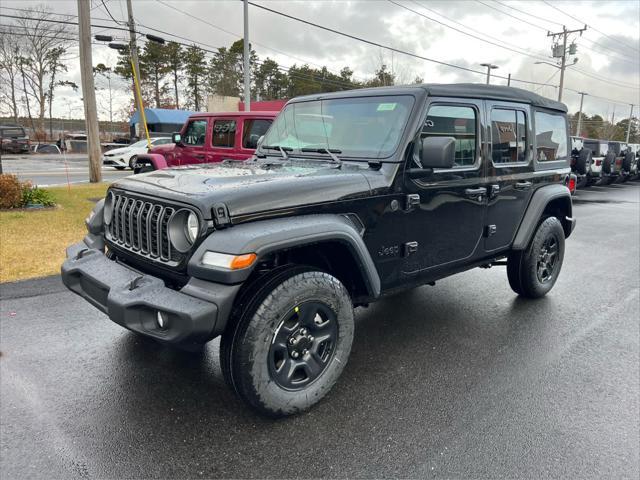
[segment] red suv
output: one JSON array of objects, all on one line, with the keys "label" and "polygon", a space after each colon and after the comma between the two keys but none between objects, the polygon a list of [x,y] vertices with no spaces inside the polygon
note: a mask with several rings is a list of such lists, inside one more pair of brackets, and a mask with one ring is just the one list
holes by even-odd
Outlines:
[{"label": "red suv", "polygon": [[278,112],[269,112],[252,111],[248,112],[216,113],[202,113],[191,115],[179,133],[173,133],[173,143],[158,146],[153,148],[146,154],[138,156],[134,173],[139,173],[174,166],[220,162],[226,159],[239,160],[247,159],[253,155],[260,137],[265,134]]}]

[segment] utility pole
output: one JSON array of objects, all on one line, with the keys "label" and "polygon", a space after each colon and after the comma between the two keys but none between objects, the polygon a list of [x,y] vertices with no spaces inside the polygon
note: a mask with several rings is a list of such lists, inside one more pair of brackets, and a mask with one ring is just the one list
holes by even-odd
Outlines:
[{"label": "utility pole", "polygon": [[630,136],[630,132],[632,120],[633,110],[634,105],[632,103],[630,106],[630,111],[628,123],[628,126],[626,134],[626,138],[625,143],[627,143],[628,144]]},{"label": "utility pole", "polygon": [[250,101],[251,103],[250,66],[250,53],[249,34],[248,11],[248,0],[244,0],[243,4],[244,10],[244,36],[243,45],[244,49],[243,53],[244,59],[244,64],[243,68],[244,72],[244,111],[251,111]]},{"label": "utility pole", "polygon": [[558,36],[562,36],[562,46],[561,52],[558,52],[559,45],[554,46],[554,57],[556,58],[561,57],[560,74],[560,79],[558,97],[558,102],[562,101],[562,97],[564,84],[564,75],[566,67],[566,63],[567,53],[571,54],[575,54],[576,50],[575,44],[572,44],[568,53],[567,50],[567,38],[570,33],[581,33],[588,29],[586,24],[583,29],[567,30],[565,26],[563,26],[563,31],[554,33],[550,32],[547,33],[547,37],[551,36],[555,39]]},{"label": "utility pole", "polygon": [[582,120],[582,115],[584,96],[588,94],[584,92],[578,92],[581,96],[579,113],[578,114],[578,119],[575,136],[579,136],[580,135]]},{"label": "utility pole", "polygon": [[479,65],[486,67],[487,69],[486,84],[489,85],[490,83],[490,73],[492,69],[496,69],[499,67],[496,65],[494,65],[490,63],[483,63]]},{"label": "utility pole", "polygon": [[81,71],[82,94],[83,98],[86,128],[87,134],[87,152],[89,156],[89,171],[90,183],[102,182],[101,161],[100,163],[101,151],[100,142],[93,73],[91,42],[90,7],[90,0],[77,0],[78,8],[79,36],[79,47]]},{"label": "utility pole", "polygon": [[511,80],[511,73],[509,73],[508,76],[507,82],[507,86],[510,86]]}]

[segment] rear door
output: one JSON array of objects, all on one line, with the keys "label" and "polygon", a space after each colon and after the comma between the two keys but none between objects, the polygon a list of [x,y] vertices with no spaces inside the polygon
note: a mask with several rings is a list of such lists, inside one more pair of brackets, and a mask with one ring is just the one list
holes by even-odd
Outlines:
[{"label": "rear door", "polygon": [[485,251],[490,252],[508,248],[511,243],[533,191],[534,166],[533,159],[533,137],[529,106],[507,102],[486,101],[489,131],[487,173],[488,206],[485,233]]},{"label": "rear door", "polygon": [[241,141],[241,129],[240,118],[231,117],[214,117],[212,120],[212,131],[211,142],[207,158],[207,162],[220,162],[226,159],[243,160],[247,156],[242,156],[238,150],[238,147]]}]

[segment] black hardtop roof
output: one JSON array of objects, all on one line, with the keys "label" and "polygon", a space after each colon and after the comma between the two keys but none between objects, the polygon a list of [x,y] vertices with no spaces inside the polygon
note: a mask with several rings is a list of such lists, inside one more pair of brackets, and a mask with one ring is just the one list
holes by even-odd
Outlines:
[{"label": "black hardtop roof", "polygon": [[390,95],[399,95],[421,91],[426,91],[429,96],[488,99],[502,101],[508,101],[528,104],[539,107],[551,109],[567,113],[567,108],[565,104],[550,99],[529,91],[513,87],[470,83],[460,83],[458,84],[427,84],[357,89],[344,91],[309,95],[295,98],[291,101],[303,101],[315,99],[352,97],[367,96],[379,94]]}]

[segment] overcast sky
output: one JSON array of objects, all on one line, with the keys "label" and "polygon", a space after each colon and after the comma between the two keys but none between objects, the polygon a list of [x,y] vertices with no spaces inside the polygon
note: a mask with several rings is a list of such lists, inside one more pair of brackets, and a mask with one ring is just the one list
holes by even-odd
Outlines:
[{"label": "overcast sky", "polygon": [[[254,0],[259,4],[340,31],[432,59],[476,70],[483,70],[479,63],[490,62],[499,66],[494,74],[517,79],[559,85],[558,68],[534,62],[550,57],[552,42],[546,31],[560,32],[564,24],[570,29],[582,28],[585,22],[591,26],[582,36],[573,35],[569,38],[578,45],[578,63],[566,71],[565,86],[569,89],[586,92],[584,112],[611,116],[615,105],[616,119],[628,116],[629,104],[640,105],[640,1],[515,1],[503,0],[457,1],[393,0],[402,7],[388,1],[264,1]],[[352,68],[357,79],[370,78],[382,60],[402,79],[409,81],[418,76],[431,83],[485,82],[484,76],[422,60],[350,39],[250,6],[250,42],[262,60],[268,55],[287,68],[294,64],[325,65],[335,73],[345,66]],[[228,46],[243,34],[242,2],[235,0],[133,0],[134,17],[140,24],[169,32],[212,47]],[[54,111],[54,115],[80,117],[82,113],[80,94],[60,89]],[[93,45],[93,62],[114,66],[117,54],[106,46]],[[57,14],[77,14],[77,0],[50,0],[45,3]],[[25,8],[44,3],[30,0],[1,0],[0,9],[3,14],[16,14],[9,8]],[[101,0],[92,0],[92,23],[105,25],[109,16]],[[126,18],[126,0],[104,0],[111,14],[119,21]],[[557,89],[550,86],[537,86],[513,81],[512,86],[535,90],[548,97],[557,98]],[[70,55],[68,79],[80,84],[79,68],[76,48]],[[563,100],[572,112],[578,109],[580,95],[566,89]],[[498,45],[493,45],[461,33],[419,15],[421,14]],[[200,19],[196,20],[163,4],[171,5]],[[117,100],[125,106],[127,98],[123,93]],[[99,103],[105,105],[103,91],[99,91]],[[124,40],[126,32],[111,32]],[[506,80],[494,78],[492,83],[506,84]],[[95,27],[92,34],[109,32]],[[10,19],[0,18],[0,24],[10,23]],[[510,50],[528,51],[528,56]],[[615,103],[597,97],[612,99]]]}]

